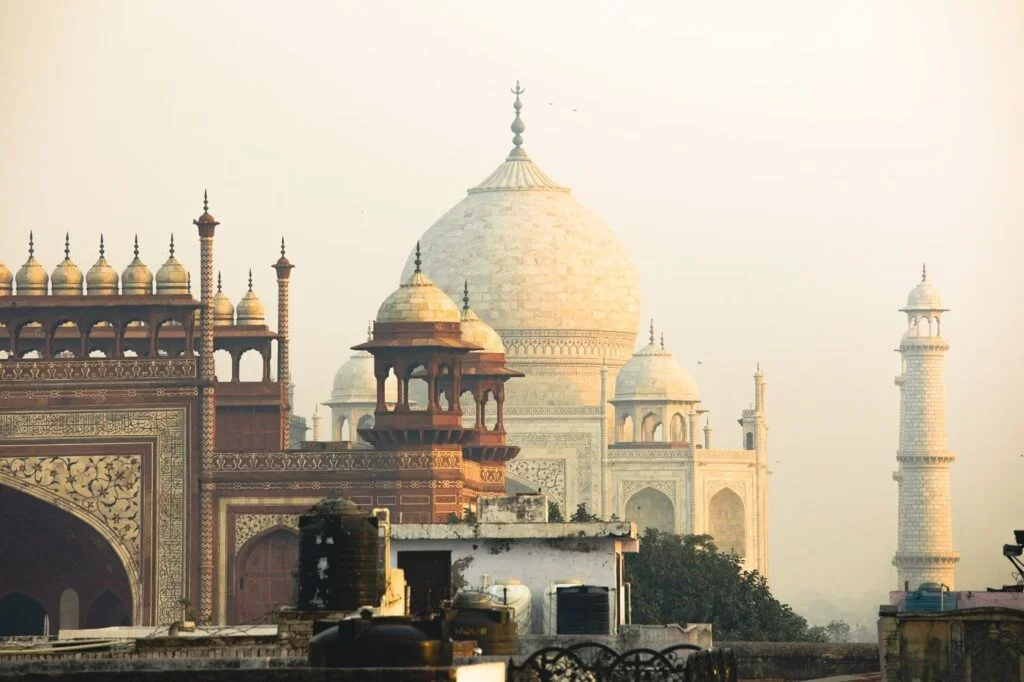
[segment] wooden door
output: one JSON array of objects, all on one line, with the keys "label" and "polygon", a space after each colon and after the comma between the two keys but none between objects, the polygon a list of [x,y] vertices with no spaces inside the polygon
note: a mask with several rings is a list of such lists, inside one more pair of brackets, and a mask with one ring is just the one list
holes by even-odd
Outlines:
[{"label": "wooden door", "polygon": [[298,557],[298,536],[292,531],[279,529],[247,543],[235,560],[235,624],[268,623],[272,613],[279,606],[292,604],[294,575]]}]

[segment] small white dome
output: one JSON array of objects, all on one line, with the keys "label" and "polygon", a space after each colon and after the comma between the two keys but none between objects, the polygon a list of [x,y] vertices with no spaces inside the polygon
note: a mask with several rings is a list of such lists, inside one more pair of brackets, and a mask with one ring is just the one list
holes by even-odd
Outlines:
[{"label": "small white dome", "polygon": [[[374,357],[366,351],[359,351],[354,354],[344,363],[339,367],[334,376],[331,398],[331,403],[376,403],[377,395],[377,384],[374,372]],[[385,384],[385,399],[388,404],[395,404],[397,400],[397,387],[394,381]]]},{"label": "small white dome", "polygon": [[468,308],[463,310],[461,322],[461,333],[463,340],[481,347],[481,350],[472,352],[505,354],[506,350],[503,342],[499,334],[485,322],[479,318],[473,310]]},{"label": "small white dome", "polygon": [[421,271],[417,268],[405,282],[382,303],[377,314],[376,323],[427,322],[458,322],[462,319],[459,309],[449,296],[440,289]]},{"label": "small white dome", "polygon": [[699,402],[699,391],[695,380],[670,353],[655,344],[652,339],[650,344],[636,353],[623,367],[616,378],[615,400],[656,400],[676,402]]},{"label": "small white dome", "polygon": [[909,294],[905,310],[910,311],[944,311],[945,309],[940,296],[936,288],[927,279],[926,274],[926,270],[922,267],[922,280]]}]

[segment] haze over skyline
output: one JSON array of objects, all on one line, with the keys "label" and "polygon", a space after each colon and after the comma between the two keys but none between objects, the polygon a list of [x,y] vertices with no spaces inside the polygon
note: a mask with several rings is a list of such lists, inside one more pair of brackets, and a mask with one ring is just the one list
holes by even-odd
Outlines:
[{"label": "haze over skyline", "polygon": [[1023,118],[1024,11],[1018,3],[775,3],[627,5],[588,3],[492,5],[307,3],[282,13],[280,5],[215,2],[66,4],[9,1],[0,6],[1,260],[13,271],[25,260],[28,231],[35,230],[36,255],[49,271],[60,260],[67,230],[74,260],[84,269],[94,261],[101,231],[109,260],[120,271],[130,259],[132,234],[139,233],[142,259],[154,270],[166,259],[168,235],[175,232],[177,256],[197,273],[199,244],[190,221],[200,213],[203,188],[219,221],[215,258],[232,301],[241,299],[249,266],[273,327],[277,315],[273,263],[283,233],[292,262],[292,364],[298,413],[307,417],[329,397],[334,370],[351,354],[421,233],[503,160],[511,146],[512,82],[524,84],[525,149],[542,168],[616,229],[638,265],[644,311],[700,386],[718,446],[739,447],[738,416],[753,399],[752,372],[759,361],[766,375],[772,480],[769,501],[770,580],[776,597],[792,601],[807,587],[829,595],[876,593],[878,604],[895,585],[896,483],[898,341],[906,326],[901,308],[924,263],[946,303],[947,381],[955,548],[961,553],[957,587],[978,589],[1011,581],[1000,547],[1022,523],[1016,502],[1024,432],[1014,403],[1024,379],[1020,353],[1024,137],[1017,126]]}]

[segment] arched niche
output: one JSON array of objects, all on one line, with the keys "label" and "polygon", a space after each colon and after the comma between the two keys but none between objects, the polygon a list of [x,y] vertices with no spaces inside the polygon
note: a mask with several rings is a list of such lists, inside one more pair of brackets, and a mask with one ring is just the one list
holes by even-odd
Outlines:
[{"label": "arched niche", "polygon": [[0,594],[16,592],[27,595],[41,604],[54,626],[61,627],[74,615],[79,627],[87,625],[81,618],[82,601],[105,591],[116,597],[123,606],[122,616],[116,624],[130,624],[135,621],[138,582],[132,580],[119,551],[103,533],[70,511],[30,494],[6,485],[0,485],[0,507],[6,517],[19,519],[17,523],[0,524],[0,547],[17,548],[14,552],[0,552]]},{"label": "arched niche", "polygon": [[79,617],[80,601],[78,593],[73,588],[67,588],[60,594],[59,611],[59,630],[70,629],[79,629]]},{"label": "arched niche", "polygon": [[709,521],[708,531],[718,549],[724,553],[734,554],[741,558],[745,557],[745,514],[744,505],[740,497],[732,490],[728,488],[723,488],[710,499],[708,514]]},{"label": "arched niche", "polygon": [[654,528],[662,532],[671,533],[675,532],[675,511],[673,501],[664,493],[649,486],[640,490],[631,496],[626,503],[624,511],[624,519],[636,523],[638,532],[642,533],[648,528]]},{"label": "arched niche", "polygon": [[670,441],[675,442],[680,442],[688,440],[688,436],[685,419],[682,414],[677,412],[672,417],[670,423]]},{"label": "arched niche", "polygon": [[120,597],[109,590],[103,590],[93,599],[86,613],[83,625],[87,629],[131,625],[131,618],[129,608]]},{"label": "arched niche", "polygon": [[0,599],[0,638],[14,636],[41,636],[44,632],[44,622],[47,616],[45,608],[36,600],[21,592],[9,592]]},{"label": "arched niche", "polygon": [[297,531],[283,526],[276,526],[248,540],[239,550],[234,561],[233,581],[234,597],[234,623],[239,624],[268,623],[277,607],[293,604],[294,572],[297,564],[299,543]]}]

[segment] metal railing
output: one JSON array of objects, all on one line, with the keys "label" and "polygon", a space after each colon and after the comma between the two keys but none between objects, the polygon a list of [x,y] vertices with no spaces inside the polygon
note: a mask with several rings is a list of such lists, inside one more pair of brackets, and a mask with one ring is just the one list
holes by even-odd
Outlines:
[{"label": "metal railing", "polygon": [[519,664],[509,661],[507,682],[736,682],[738,673],[735,654],[731,650],[713,649],[703,650],[699,646],[683,644],[660,651],[649,649],[633,649],[620,654],[606,645],[594,642],[583,642],[564,647],[548,647],[536,651]]}]

